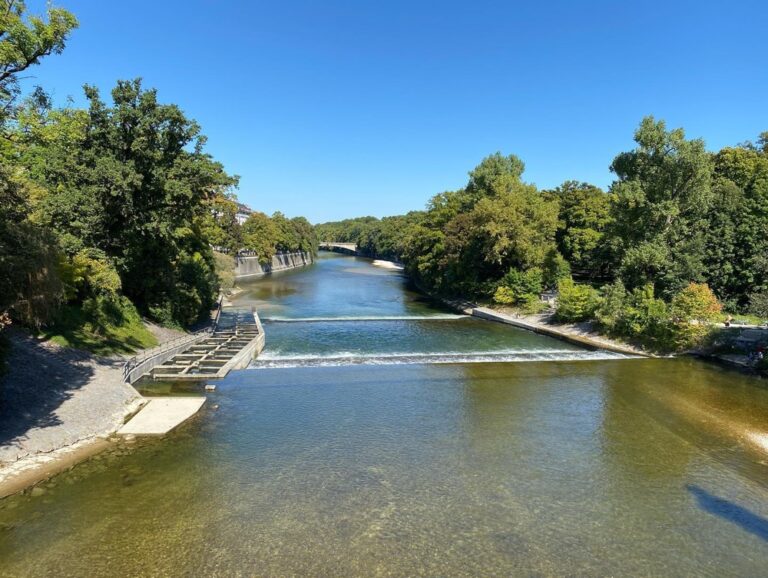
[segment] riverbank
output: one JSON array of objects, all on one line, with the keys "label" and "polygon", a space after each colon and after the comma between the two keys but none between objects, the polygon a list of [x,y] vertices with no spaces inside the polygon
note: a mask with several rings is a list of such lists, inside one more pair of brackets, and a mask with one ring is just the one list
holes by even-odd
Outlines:
[{"label": "riverbank", "polygon": [[378,267],[386,269],[396,270],[403,271],[405,267],[400,263],[387,260],[375,259],[372,261],[372,265]]},{"label": "riverbank", "polygon": [[630,355],[636,355],[648,357],[658,357],[642,349],[608,337],[598,332],[591,322],[586,322],[571,324],[563,324],[555,321],[552,313],[528,314],[520,314],[510,311],[499,310],[482,307],[477,307],[472,310],[472,315],[491,320],[509,324],[543,334],[568,341],[578,345],[602,349]]},{"label": "riverbank", "polygon": [[[101,451],[110,445],[109,437],[124,424],[127,419],[141,409],[146,401],[133,387],[123,381],[124,358],[120,356],[104,357],[37,339],[20,330],[8,330],[10,346],[7,372],[0,379],[0,498],[19,491]],[[161,343],[176,338],[180,332],[146,324]]]},{"label": "riverbank", "polygon": [[553,313],[523,314],[513,309],[481,307],[468,301],[443,299],[437,299],[444,304],[454,310],[486,320],[507,324],[537,333],[546,335],[588,348],[596,348],[629,355],[648,357],[658,357],[643,349],[608,337],[600,333],[591,322],[585,322],[573,324],[565,324],[554,321]]}]

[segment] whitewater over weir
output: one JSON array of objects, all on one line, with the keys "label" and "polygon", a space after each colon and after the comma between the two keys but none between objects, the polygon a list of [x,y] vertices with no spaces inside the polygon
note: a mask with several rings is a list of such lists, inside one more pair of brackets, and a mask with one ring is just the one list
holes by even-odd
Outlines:
[{"label": "whitewater over weir", "polygon": [[[367,351],[363,348],[340,350],[328,350],[322,353],[292,352],[289,348],[269,347],[250,365],[250,369],[306,367],[329,367],[349,365],[386,365],[519,362],[534,361],[587,361],[629,359],[634,357],[602,350],[592,351],[570,347],[524,348],[516,347],[435,351],[404,350],[398,351]],[[315,324],[362,324],[361,331],[371,330],[381,323],[407,323],[463,320],[473,324],[492,323],[470,320],[466,315],[447,315],[342,317],[288,318],[269,318],[265,319],[268,333],[274,323],[309,324],[300,330],[305,336],[312,332]],[[440,331],[452,331],[449,323]],[[502,329],[513,333],[518,330],[506,327]]]}]

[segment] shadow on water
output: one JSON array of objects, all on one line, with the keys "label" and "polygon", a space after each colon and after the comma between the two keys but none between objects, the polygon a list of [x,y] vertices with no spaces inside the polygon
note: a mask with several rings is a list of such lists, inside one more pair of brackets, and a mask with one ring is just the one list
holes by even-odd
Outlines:
[{"label": "shadow on water", "polygon": [[698,486],[689,484],[685,487],[696,499],[700,507],[707,512],[722,518],[730,522],[739,526],[746,531],[760,538],[765,541],[768,541],[768,519],[755,514],[743,507],[723,498],[718,497],[710,493]]}]

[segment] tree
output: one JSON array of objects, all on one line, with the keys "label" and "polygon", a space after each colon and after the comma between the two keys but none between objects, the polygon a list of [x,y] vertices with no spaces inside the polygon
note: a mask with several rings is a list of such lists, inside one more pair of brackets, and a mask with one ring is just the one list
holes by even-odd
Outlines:
[{"label": "tree", "polygon": [[459,214],[445,226],[445,253],[441,260],[444,273],[457,290],[471,295],[484,291],[483,284],[487,282],[494,284],[511,268],[523,270],[541,266],[548,251],[554,247],[554,237],[557,221],[557,205],[543,197],[534,186],[523,183],[509,175],[496,180],[493,185],[493,196],[484,197],[468,212]]},{"label": "tree", "polygon": [[635,150],[619,154],[610,166],[619,179],[611,185],[613,219],[609,234],[619,261],[619,272],[622,279],[629,287],[639,287],[650,282],[665,295],[670,296],[692,281],[701,281],[704,277],[704,233],[706,229],[707,215],[713,201],[711,185],[713,162],[701,139],[687,140],[682,129],[667,131],[664,122],[645,117],[634,135],[638,146]]},{"label": "tree", "polygon": [[721,299],[732,309],[744,309],[749,305],[750,294],[768,291],[768,154],[765,150],[765,144],[748,144],[738,147],[725,147],[714,156],[714,201],[706,233],[706,279]]},{"label": "tree", "polygon": [[671,309],[673,315],[674,341],[677,348],[682,349],[693,347],[701,343],[703,339],[711,330],[710,323],[716,319],[722,310],[722,306],[710,288],[705,284],[691,283],[672,298]]},{"label": "tree", "polygon": [[598,277],[604,275],[609,264],[606,259],[605,232],[611,220],[610,209],[611,198],[599,188],[590,184],[573,181],[566,181],[554,190],[545,192],[546,196],[557,200],[559,204],[559,222],[556,237],[558,249],[573,268],[589,277]]},{"label": "tree", "polygon": [[200,218],[200,228],[203,235],[214,248],[234,255],[242,246],[242,229],[237,219],[238,207],[234,194],[222,193],[216,195],[208,203],[208,209]]},{"label": "tree", "polygon": [[177,106],[158,103],[156,91],[142,89],[140,80],[120,81],[112,92],[112,107],[103,102],[95,88],[85,86],[85,92],[90,104],[88,111],[42,111],[37,122],[21,128],[23,157],[30,160],[30,175],[46,192],[38,204],[38,211],[44,221],[58,236],[66,253],[71,257],[85,248],[99,248],[119,273],[123,291],[139,308],[160,320],[188,325],[213,305],[217,286],[211,249],[201,229],[201,220],[210,210],[210,203],[238,181],[224,172],[223,167],[203,151],[205,140],[198,125],[185,117]]},{"label": "tree", "polygon": [[0,128],[6,137],[0,150],[0,264],[0,318],[8,319],[8,312],[17,319],[33,325],[40,325],[48,320],[64,296],[64,288],[59,275],[60,256],[57,243],[50,232],[29,216],[32,208],[30,198],[34,191],[33,184],[20,173],[15,142],[8,134],[17,111],[14,102],[19,93],[18,74],[38,63],[45,56],[62,51],[69,33],[78,25],[72,13],[56,8],[48,8],[47,21],[39,17],[26,15],[25,3],[15,0],[1,0],[0,5]]},{"label": "tree", "polygon": [[243,245],[247,250],[255,252],[262,264],[267,264],[271,262],[272,258],[277,251],[277,247],[280,237],[280,232],[272,219],[262,212],[253,212],[243,225]]},{"label": "tree", "polygon": [[596,290],[588,285],[583,285],[575,284],[572,279],[567,278],[559,280],[558,289],[557,305],[555,315],[556,319],[563,322],[577,322],[591,319],[594,315],[599,303],[599,296]]},{"label": "tree", "polygon": [[59,8],[49,7],[47,13],[47,21],[37,16],[27,15],[25,3],[20,0],[0,0],[0,103],[2,107],[0,114],[0,122],[4,123],[13,114],[12,105],[19,93],[18,74],[39,63],[42,58],[51,54],[58,54],[62,52],[70,32],[78,26],[77,18],[69,12]]}]

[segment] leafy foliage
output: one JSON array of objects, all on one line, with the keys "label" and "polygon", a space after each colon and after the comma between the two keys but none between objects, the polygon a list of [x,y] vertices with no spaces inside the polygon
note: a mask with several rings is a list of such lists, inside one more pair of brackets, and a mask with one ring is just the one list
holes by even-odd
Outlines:
[{"label": "leafy foliage", "polygon": [[561,279],[558,284],[558,291],[557,306],[555,314],[556,319],[563,322],[576,322],[588,320],[593,317],[598,306],[598,293],[595,289],[588,285],[576,284],[573,280],[569,279]]},{"label": "leafy foliage", "polygon": [[559,221],[556,237],[558,250],[569,263],[586,277],[599,277],[609,273],[610,265],[606,243],[605,232],[611,221],[611,197],[600,189],[592,185],[575,181],[567,181],[554,190],[545,192],[547,196],[556,200],[559,207]]}]

